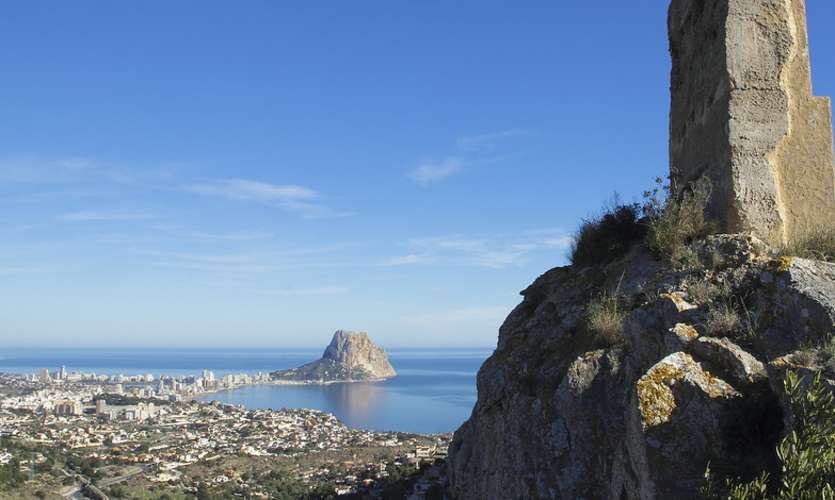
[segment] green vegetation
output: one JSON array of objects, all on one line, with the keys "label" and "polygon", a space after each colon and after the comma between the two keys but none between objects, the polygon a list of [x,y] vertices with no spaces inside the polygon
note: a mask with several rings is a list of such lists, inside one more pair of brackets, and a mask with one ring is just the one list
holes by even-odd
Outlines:
[{"label": "green vegetation", "polygon": [[573,266],[602,264],[611,260],[626,252],[632,243],[643,238],[646,232],[646,227],[640,224],[639,220],[642,210],[639,204],[621,204],[616,194],[612,199],[605,204],[602,213],[583,220],[572,238],[569,257]]},{"label": "green vegetation", "polygon": [[671,175],[671,181],[665,185],[660,177],[656,179],[657,186],[653,191],[644,193],[646,201],[644,210],[647,216],[648,230],[646,240],[647,246],[659,255],[674,264],[686,264],[694,258],[687,244],[696,239],[705,237],[716,232],[718,226],[704,219],[704,211],[712,190],[712,184],[706,176],[690,183],[689,189],[677,197],[672,195],[675,190],[675,176]]},{"label": "green vegetation", "polygon": [[21,486],[26,482],[27,476],[20,472],[20,464],[17,458],[13,457],[10,462],[0,467],[0,484],[3,488],[13,490]]},{"label": "green vegetation", "polygon": [[[692,267],[698,266],[698,258],[687,246],[694,240],[716,233],[717,225],[705,220],[704,211],[712,190],[712,184],[706,176],[692,182],[680,195],[672,195],[677,191],[674,172],[666,185],[660,177],[656,179],[656,188],[644,193],[645,203],[622,204],[616,194],[604,204],[601,212],[583,220],[573,235],[569,255],[572,265],[576,266],[604,264],[625,253],[634,242],[643,240],[647,246],[659,256],[676,265]],[[835,232],[833,232],[833,249],[835,249]]]},{"label": "green vegetation", "polygon": [[803,382],[794,372],[789,371],[784,382],[784,392],[789,399],[794,420],[792,432],[783,439],[777,447],[776,454],[782,466],[778,477],[770,477],[767,472],[752,481],[743,483],[727,478],[720,484],[708,467],[705,474],[705,484],[700,491],[704,500],[724,499],[743,500],[790,499],[801,500],[824,499],[835,499],[835,491],[831,486],[835,481],[835,396],[824,387],[819,373],[809,381],[805,388]]}]

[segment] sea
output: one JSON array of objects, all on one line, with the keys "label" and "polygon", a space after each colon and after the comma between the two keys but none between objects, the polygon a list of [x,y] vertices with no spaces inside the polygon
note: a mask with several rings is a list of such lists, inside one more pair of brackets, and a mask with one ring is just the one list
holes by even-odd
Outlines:
[{"label": "sea", "polygon": [[[387,349],[389,360],[397,373],[397,377],[378,382],[341,383],[326,385],[252,385],[199,397],[203,401],[216,401],[244,406],[251,409],[309,408],[333,414],[351,429],[407,432],[424,434],[453,432],[468,419],[477,399],[476,374],[481,365],[493,352],[488,348],[439,349]],[[89,373],[127,376],[152,374],[156,379],[163,375],[201,377],[203,370],[212,371],[217,379],[225,374],[268,372],[298,367],[321,358],[323,349],[258,349],[130,348],[3,348],[0,352],[0,372],[14,374],[38,374],[42,368],[58,372],[65,365],[68,374],[74,371]]]}]

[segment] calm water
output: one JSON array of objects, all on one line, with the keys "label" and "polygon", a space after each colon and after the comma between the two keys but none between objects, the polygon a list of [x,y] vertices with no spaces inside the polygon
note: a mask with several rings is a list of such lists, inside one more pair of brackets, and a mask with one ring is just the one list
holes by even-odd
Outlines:
[{"label": "calm water", "polygon": [[[311,408],[334,414],[350,428],[428,433],[454,431],[468,418],[476,400],[476,374],[483,361],[492,353],[492,349],[388,349],[388,357],[398,376],[384,382],[333,384],[325,386],[252,386],[205,396],[200,400],[239,404],[252,408]],[[63,364],[69,373],[73,371],[93,372],[97,374],[152,375],[202,375],[202,369],[213,371],[216,378],[228,373],[254,373],[293,368],[321,358],[322,349],[289,350],[273,349],[129,349],[4,349],[0,355],[0,373],[38,373],[41,367],[57,372]]]}]

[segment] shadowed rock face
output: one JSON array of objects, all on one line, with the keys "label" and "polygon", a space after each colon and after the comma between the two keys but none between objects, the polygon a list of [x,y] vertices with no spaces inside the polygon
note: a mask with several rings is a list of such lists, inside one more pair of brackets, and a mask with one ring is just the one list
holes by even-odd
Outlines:
[{"label": "shadowed rock face", "polygon": [[[796,258],[776,257],[767,245],[750,236],[720,235],[695,244],[699,265],[684,271],[659,262],[639,246],[605,267],[555,268],[545,273],[521,294],[525,297],[501,326],[496,350],[478,372],[478,400],[468,421],[457,431],[449,449],[450,480],[458,500],[543,499],[598,499],[627,500],[698,499],[706,466],[721,473],[751,478],[763,471],[776,472],[773,448],[791,417],[791,408],[778,396],[787,368],[808,372],[810,368],[796,367],[789,355],[805,345],[819,345],[835,332],[835,265]],[[603,344],[587,326],[588,304],[600,296],[621,296],[622,338],[613,344]],[[728,331],[719,331],[710,318],[724,302],[736,308],[740,323]],[[708,285],[725,294],[705,300],[704,288]]]},{"label": "shadowed rock face", "polygon": [[322,359],[295,369],[272,372],[272,376],[277,379],[282,380],[325,382],[339,382],[368,381],[386,379],[397,375],[388,360],[385,349],[373,344],[366,332],[356,332],[340,330],[335,333],[331,343],[325,350]]}]

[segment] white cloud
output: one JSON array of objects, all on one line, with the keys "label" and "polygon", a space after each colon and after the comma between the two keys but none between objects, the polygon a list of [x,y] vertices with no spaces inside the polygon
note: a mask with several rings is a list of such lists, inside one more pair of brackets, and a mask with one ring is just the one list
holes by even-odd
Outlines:
[{"label": "white cloud", "polygon": [[446,331],[450,331],[462,324],[470,325],[475,324],[482,324],[486,327],[497,328],[509,313],[510,309],[503,307],[476,307],[447,312],[422,314],[414,316],[408,316],[403,318],[404,322],[408,324],[433,330]]},{"label": "white cloud", "polygon": [[536,252],[568,248],[571,239],[560,230],[531,231],[517,235],[498,234],[490,235],[480,235],[476,238],[459,235],[412,239],[402,246],[420,249],[420,252],[394,257],[386,263],[389,265],[420,264],[461,265],[472,265],[500,269],[510,266],[521,266],[528,262],[532,261]]},{"label": "white cloud", "polygon": [[417,264],[430,264],[434,263],[437,259],[427,256],[421,256],[413,254],[409,254],[409,255],[397,257],[392,257],[385,265],[394,265]]},{"label": "white cloud", "polygon": [[[456,154],[439,163],[431,160],[421,162],[418,166],[405,175],[421,185],[444,179],[464,170],[464,167],[497,162],[529,153],[538,147],[531,147],[530,140],[523,139],[539,135],[517,128],[495,133],[461,137],[457,139],[455,148]],[[489,151],[490,157],[483,156]]]},{"label": "white cloud", "polygon": [[446,178],[461,170],[465,162],[459,158],[448,158],[443,163],[437,164],[431,161],[423,163],[407,174],[408,177],[416,181],[421,185],[425,185],[431,182]]},{"label": "white cloud", "polygon": [[476,251],[482,249],[489,241],[482,239],[473,240],[458,236],[450,237],[436,237],[410,240],[412,244],[424,247],[445,249],[467,251]]},{"label": "white cloud", "polygon": [[212,240],[244,241],[266,239],[274,237],[272,233],[253,231],[255,232],[247,232],[220,234],[216,234],[197,232],[182,232],[172,231],[172,234],[182,237],[199,239]]},{"label": "white cloud", "polygon": [[39,268],[0,268],[0,274],[10,274],[29,273],[33,273],[48,272],[48,270]]},{"label": "white cloud", "polygon": [[60,220],[75,221],[108,220],[141,220],[154,218],[153,216],[142,214],[132,214],[114,213],[94,211],[81,211],[73,213],[61,215],[57,217]]},{"label": "white cloud", "polygon": [[503,132],[461,137],[456,141],[457,149],[464,151],[475,151],[495,148],[498,142],[509,137],[530,135],[521,129],[512,129]]},{"label": "white cloud", "polygon": [[305,218],[339,217],[351,215],[347,213],[337,213],[321,205],[310,203],[311,200],[319,199],[320,195],[314,190],[299,185],[275,185],[263,182],[240,179],[226,179],[216,181],[215,184],[198,184],[185,187],[186,190],[203,195],[218,196],[230,199],[274,204],[288,210],[301,212]]},{"label": "white cloud", "polygon": [[351,288],[347,286],[342,286],[338,287],[335,286],[331,287],[325,287],[309,289],[291,290],[276,290],[264,291],[261,293],[272,295],[301,296],[314,295],[330,295],[347,293]]},{"label": "white cloud", "polygon": [[53,183],[68,182],[80,179],[93,168],[93,161],[85,158],[64,158],[56,160],[49,160],[37,157],[27,156],[17,156],[0,159],[0,179],[15,182],[40,183]]},{"label": "white cloud", "polygon": [[315,191],[298,185],[275,185],[262,182],[238,179],[230,179],[226,180],[219,180],[215,185],[199,184],[186,188],[195,193],[218,196],[239,200],[249,200],[265,202],[272,201],[287,203],[316,199],[318,195]]}]

